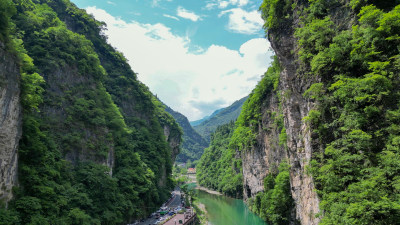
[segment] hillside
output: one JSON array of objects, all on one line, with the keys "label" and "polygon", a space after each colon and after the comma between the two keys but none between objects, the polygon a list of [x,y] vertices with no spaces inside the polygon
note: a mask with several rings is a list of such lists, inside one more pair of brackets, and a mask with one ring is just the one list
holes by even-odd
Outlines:
[{"label": "hillside", "polygon": [[204,149],[208,146],[207,142],[194,130],[186,117],[180,113],[173,110],[167,106],[165,110],[172,115],[177,122],[179,124],[183,131],[181,150],[176,159],[177,162],[186,162],[189,160],[192,162],[199,159],[203,153]]},{"label": "hillside", "polygon": [[224,180],[229,181],[216,188],[228,194],[237,195],[236,180],[223,179],[231,173],[219,174],[219,166],[214,170],[207,154],[221,147],[217,152],[222,152],[223,158],[216,157],[220,162],[224,162],[242,176],[243,196],[251,209],[270,224],[301,224],[305,225],[328,224],[399,224],[400,212],[399,196],[400,146],[398,141],[400,137],[399,69],[400,61],[400,1],[326,1],[322,0],[304,1],[284,1],[264,0],[260,7],[268,39],[276,54],[274,61],[244,104],[232,134],[222,136],[220,131],[215,133],[219,138],[202,157],[199,164],[198,178],[203,185],[213,188],[218,181]]},{"label": "hillside", "polygon": [[168,198],[173,187],[171,176],[172,163],[178,153],[182,134],[178,125],[171,115],[165,112],[162,105],[132,71],[123,55],[108,44],[105,36],[101,35],[106,26],[67,0],[14,1],[0,0],[0,72],[0,101],[1,121],[0,138],[1,184],[0,224],[125,224],[135,218],[144,217]]},{"label": "hillside", "polygon": [[223,109],[219,109],[215,111],[210,115],[206,116],[199,120],[194,121],[190,121],[191,126],[194,126],[192,127],[199,125],[203,122],[213,117],[217,114],[222,110],[225,108],[221,108]]},{"label": "hillside", "polygon": [[245,102],[248,97],[249,96],[247,96],[243,98],[234,102],[233,104],[228,107],[221,109],[217,110],[208,118],[200,123],[200,124],[193,127],[209,144],[210,142],[210,138],[211,134],[215,131],[217,127],[221,125],[226,124],[232,121],[236,121],[241,111],[243,103]]}]

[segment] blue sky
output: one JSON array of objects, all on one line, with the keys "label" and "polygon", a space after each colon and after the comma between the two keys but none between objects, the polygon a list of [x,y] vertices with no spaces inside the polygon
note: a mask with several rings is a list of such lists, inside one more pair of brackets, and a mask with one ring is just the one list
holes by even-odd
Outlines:
[{"label": "blue sky", "polygon": [[125,55],[134,71],[138,73],[139,80],[146,84],[161,100],[175,110],[181,112],[191,120],[199,119],[210,114],[215,110],[227,106],[250,93],[270,64],[272,53],[269,43],[264,37],[262,26],[263,22],[258,11],[261,0],[95,0],[71,0],[79,7],[85,9],[98,20],[106,22],[108,29],[107,34],[109,43],[115,47]]}]

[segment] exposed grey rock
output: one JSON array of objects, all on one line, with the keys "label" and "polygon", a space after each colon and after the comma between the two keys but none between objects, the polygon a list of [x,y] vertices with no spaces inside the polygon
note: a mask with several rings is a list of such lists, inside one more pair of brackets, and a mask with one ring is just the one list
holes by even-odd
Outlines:
[{"label": "exposed grey rock", "polygon": [[12,197],[12,187],[17,184],[18,154],[18,148],[22,130],[22,119],[20,99],[20,77],[19,68],[16,62],[16,57],[8,53],[3,49],[3,45],[1,43],[0,52],[0,199],[7,203]]},{"label": "exposed grey rock", "polygon": [[277,103],[272,101],[276,97],[274,93],[269,94],[262,109],[264,113],[263,120],[257,138],[257,143],[249,150],[243,154],[244,194],[245,198],[252,197],[258,192],[263,190],[262,183],[266,175],[283,160],[287,160],[290,165],[290,175],[291,193],[295,203],[295,212],[292,213],[300,223],[304,225],[311,225],[318,224],[320,219],[315,216],[319,211],[319,199],[315,190],[313,178],[305,171],[310,162],[313,152],[318,151],[319,146],[314,144],[312,139],[310,129],[303,118],[308,115],[309,111],[315,107],[315,103],[303,96],[304,91],[308,89],[312,83],[319,82],[319,77],[308,77],[298,72],[298,59],[296,54],[298,50],[297,41],[293,34],[296,27],[300,26],[297,10],[306,3],[302,1],[296,1],[297,3],[293,13],[293,19],[286,24],[280,24],[280,26],[268,32],[268,38],[278,58],[282,70],[280,76],[278,91],[282,97],[281,101],[287,137],[287,146],[286,151],[279,146],[278,141],[279,133],[271,126],[271,122],[269,118],[265,116],[267,110],[278,113]]},{"label": "exposed grey rock", "polygon": [[270,92],[262,107],[263,114],[262,118],[262,122],[258,128],[258,133],[256,143],[251,149],[245,150],[242,154],[243,176],[243,188],[244,192],[243,195],[245,200],[254,196],[259,192],[264,191],[263,180],[268,174],[277,170],[277,167],[281,161],[288,158],[283,146],[279,146],[279,134],[269,112],[278,112],[278,101],[276,95]]},{"label": "exposed grey rock", "polygon": [[172,152],[171,153],[171,158],[172,162],[174,162],[176,157],[179,153],[180,151],[181,137],[179,136],[174,136],[170,135],[171,133],[170,127],[165,125],[164,128],[164,135],[166,139],[166,140],[171,148]]}]

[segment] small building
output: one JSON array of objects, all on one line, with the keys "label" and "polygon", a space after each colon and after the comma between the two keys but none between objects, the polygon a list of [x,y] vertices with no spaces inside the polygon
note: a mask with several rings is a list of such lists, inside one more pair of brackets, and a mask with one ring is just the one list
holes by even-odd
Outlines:
[{"label": "small building", "polygon": [[190,174],[196,174],[196,168],[188,168],[188,169],[187,173]]}]

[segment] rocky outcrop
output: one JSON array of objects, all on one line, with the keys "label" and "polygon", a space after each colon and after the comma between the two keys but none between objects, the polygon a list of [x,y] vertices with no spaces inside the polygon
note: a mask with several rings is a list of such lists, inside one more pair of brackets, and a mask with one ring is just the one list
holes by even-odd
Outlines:
[{"label": "rocky outcrop", "polygon": [[250,152],[246,152],[243,156],[244,191],[245,197],[252,197],[258,192],[263,190],[263,180],[267,174],[283,160],[287,160],[290,165],[290,176],[291,192],[295,205],[295,209],[296,219],[302,224],[311,225],[319,223],[320,219],[315,216],[319,211],[319,199],[315,189],[313,179],[306,171],[312,156],[313,152],[318,150],[319,146],[314,145],[310,130],[307,124],[303,119],[315,105],[302,94],[309,88],[311,84],[318,81],[318,77],[311,78],[299,73],[298,59],[296,53],[299,49],[294,33],[295,28],[300,26],[297,9],[304,6],[304,1],[296,1],[296,7],[292,12],[293,18],[281,24],[276,28],[269,30],[268,34],[268,38],[277,56],[281,69],[278,92],[280,93],[282,110],[287,137],[286,150],[281,147],[276,147],[278,134],[271,125],[271,119],[265,116],[267,110],[278,113],[277,103],[270,100],[276,98],[276,94],[272,93],[264,100],[267,107],[263,107],[264,117],[261,126],[270,129],[260,129],[258,135],[257,143]]},{"label": "rocky outcrop", "polygon": [[12,187],[17,184],[18,152],[18,145],[21,134],[22,117],[20,99],[20,77],[19,68],[16,62],[16,57],[6,52],[2,43],[0,43],[0,201],[8,202],[12,197]]},{"label": "rocky outcrop", "polygon": [[262,107],[263,116],[262,117],[262,122],[258,128],[258,133],[256,143],[251,149],[247,150],[242,153],[243,177],[244,192],[243,195],[245,200],[255,196],[258,192],[262,192],[264,190],[263,179],[271,172],[276,172],[279,165],[282,160],[287,159],[287,155],[284,147],[279,145],[279,133],[276,128],[276,125],[271,117],[271,112],[278,112],[278,101],[277,96],[270,92]]},{"label": "rocky outcrop", "polygon": [[174,162],[176,157],[179,153],[180,152],[181,136],[179,135],[171,135],[171,127],[164,125],[164,135],[171,149],[171,158],[172,162]]},{"label": "rocky outcrop", "polygon": [[319,211],[319,200],[314,187],[313,179],[306,172],[306,168],[309,164],[313,151],[311,132],[306,123],[302,120],[314,106],[310,100],[303,97],[303,93],[310,87],[313,81],[298,73],[297,60],[295,53],[298,48],[297,43],[293,33],[293,27],[299,26],[295,17],[292,25],[286,28],[275,32],[270,32],[268,37],[281,65],[282,71],[280,75],[280,83],[279,88],[282,96],[286,96],[282,98],[282,106],[287,137],[288,158],[291,167],[290,171],[292,196],[295,202],[296,208],[296,218],[303,224],[319,224],[319,218],[314,217]]},{"label": "rocky outcrop", "polygon": [[[109,167],[111,174],[114,166],[114,143],[106,138],[111,134],[108,128],[104,125],[99,125],[93,126],[87,121],[86,117],[81,118],[73,109],[78,104],[75,100],[84,99],[88,101],[95,101],[94,97],[87,97],[86,91],[92,91],[103,92],[101,85],[89,76],[82,76],[74,66],[67,65],[49,73],[45,73],[46,84],[45,94],[46,104],[41,105],[41,112],[46,119],[52,134],[58,137],[59,145],[64,147],[63,152],[65,159],[75,164],[86,161],[92,161]],[[76,141],[72,143],[71,139],[67,137],[80,137]],[[72,120],[67,118],[69,117],[75,118]],[[88,112],[80,112],[83,113],[90,113]]]}]

